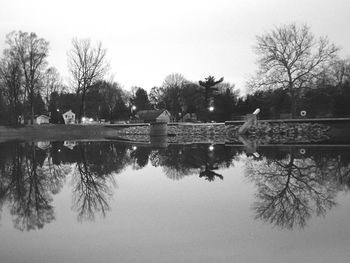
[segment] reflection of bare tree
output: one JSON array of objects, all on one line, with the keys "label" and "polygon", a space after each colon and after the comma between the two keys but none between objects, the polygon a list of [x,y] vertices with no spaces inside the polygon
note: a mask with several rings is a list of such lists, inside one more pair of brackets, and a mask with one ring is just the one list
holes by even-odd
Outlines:
[{"label": "reflection of bare tree", "polygon": [[256,213],[256,218],[264,220],[282,228],[292,229],[297,226],[301,228],[305,227],[307,221],[313,214],[320,215],[325,215],[327,211],[335,205],[334,199],[337,191],[337,184],[327,178],[320,173],[319,168],[311,158],[297,159],[292,151],[287,158],[280,160],[275,159],[271,160],[264,159],[261,161],[248,161],[247,166],[248,176],[256,183],[258,190],[256,196],[257,200],[254,204],[254,209]]},{"label": "reflection of bare tree", "polygon": [[95,213],[101,213],[103,217],[110,208],[108,202],[112,195],[112,191],[111,186],[115,186],[115,181],[113,175],[104,175],[93,172],[87,161],[85,148],[83,145],[79,145],[81,156],[81,161],[76,164],[76,171],[73,177],[73,186],[74,184],[73,193],[73,207],[78,213],[78,221],[90,220],[94,220],[95,216]]},{"label": "reflection of bare tree", "polygon": [[58,165],[53,163],[52,156],[51,158],[50,153],[47,158],[45,160],[42,167],[40,168],[40,172],[46,175],[49,182],[48,187],[49,185],[49,189],[53,194],[57,194],[62,188],[65,181],[65,177],[69,174],[71,170],[71,166],[69,165],[60,164]]},{"label": "reflection of bare tree", "polygon": [[9,178],[8,183],[2,190],[3,196],[7,198],[10,204],[10,208],[11,214],[15,217],[13,221],[16,228],[23,230],[32,230],[38,228],[42,228],[46,223],[50,223],[54,218],[54,212],[52,204],[51,206],[52,199],[50,189],[50,184],[47,180],[48,176],[42,172],[40,164],[45,156],[36,151],[34,143],[30,146],[16,145],[14,152],[12,161],[8,165]]}]

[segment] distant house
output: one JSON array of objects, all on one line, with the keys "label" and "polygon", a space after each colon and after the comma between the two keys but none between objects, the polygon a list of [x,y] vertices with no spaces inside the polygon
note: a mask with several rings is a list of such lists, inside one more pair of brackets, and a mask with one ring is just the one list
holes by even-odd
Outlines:
[{"label": "distant house", "polygon": [[180,122],[197,122],[197,117],[196,113],[186,113],[180,120]]},{"label": "distant house", "polygon": [[75,122],[75,114],[70,110],[68,111],[63,114],[62,114],[65,124],[74,124]]},{"label": "distant house", "polygon": [[39,149],[45,150],[51,147],[51,143],[48,141],[38,141],[36,144],[38,148],[41,148]]},{"label": "distant house", "polygon": [[144,110],[137,112],[135,116],[139,122],[147,123],[154,122],[170,122],[171,116],[171,114],[166,110]]},{"label": "distant house", "polygon": [[45,115],[39,115],[41,116],[37,116],[35,119],[35,123],[39,125],[44,124],[48,124],[50,119],[51,118]]},{"label": "distant house", "polygon": [[76,142],[74,141],[64,141],[64,144],[63,145],[71,150],[74,150],[72,149],[76,146]]}]

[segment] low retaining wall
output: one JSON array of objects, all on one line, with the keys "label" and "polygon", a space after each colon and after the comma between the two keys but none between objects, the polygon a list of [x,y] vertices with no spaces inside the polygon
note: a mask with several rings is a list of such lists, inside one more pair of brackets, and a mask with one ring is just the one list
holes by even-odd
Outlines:
[{"label": "low retaining wall", "polygon": [[[274,122],[272,123],[261,121],[256,126],[249,129],[247,133],[247,137],[252,137],[259,140],[263,143],[267,143],[271,142],[276,143],[288,143],[297,142],[301,143],[310,142],[319,142],[329,139],[327,133],[331,126],[314,123],[302,123],[292,122],[288,123],[282,122]],[[198,142],[214,142],[218,143],[231,142],[239,142],[238,130],[241,125],[228,125],[224,123],[207,123],[203,124],[185,123],[172,123],[168,125],[168,141],[171,142],[193,143]],[[145,141],[150,133],[150,126],[133,126],[117,130],[116,134],[124,139],[133,140],[140,140]]]},{"label": "low retaining wall", "polygon": [[282,122],[273,122],[273,123],[261,121],[255,127],[251,127],[246,134],[251,137],[257,138],[263,143],[289,143],[296,142],[300,143],[313,142],[319,142],[324,141],[329,139],[330,137],[327,133],[331,127],[327,125],[316,123],[306,123],[288,122],[290,123]]}]

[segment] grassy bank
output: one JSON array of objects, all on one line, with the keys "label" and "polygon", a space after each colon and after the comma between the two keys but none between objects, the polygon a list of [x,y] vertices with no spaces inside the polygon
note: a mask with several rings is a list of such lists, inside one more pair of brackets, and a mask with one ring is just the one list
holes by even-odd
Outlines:
[{"label": "grassy bank", "polygon": [[64,140],[87,139],[101,139],[114,136],[118,127],[109,128],[103,125],[58,125],[51,124],[47,125],[38,125],[16,126],[0,126],[0,141],[15,140],[39,141],[52,140]]}]

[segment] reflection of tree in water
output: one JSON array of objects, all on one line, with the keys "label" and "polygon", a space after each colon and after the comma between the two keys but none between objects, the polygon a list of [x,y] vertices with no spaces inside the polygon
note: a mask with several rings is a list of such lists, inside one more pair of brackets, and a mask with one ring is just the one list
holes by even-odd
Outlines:
[{"label": "reflection of tree in water", "polygon": [[113,175],[100,173],[94,169],[96,164],[90,163],[87,157],[88,154],[86,145],[79,144],[79,150],[82,158],[76,163],[76,170],[73,176],[73,209],[78,212],[78,221],[90,220],[94,220],[95,216],[95,213],[101,213],[102,216],[105,216],[107,211],[110,209],[108,201],[112,196],[113,192],[111,187],[116,185]]},{"label": "reflection of tree in water", "polygon": [[7,152],[7,156],[1,160],[1,170],[0,197],[3,203],[7,202],[10,208],[10,212],[14,217],[13,221],[16,228],[23,230],[32,230],[38,228],[42,228],[46,223],[50,223],[54,218],[54,212],[52,204],[51,206],[53,189],[57,191],[62,185],[59,179],[61,176],[54,178],[47,174],[46,170],[51,168],[46,167],[46,152],[36,148],[34,143],[28,144],[4,144],[3,147]]},{"label": "reflection of tree in water", "polygon": [[150,154],[151,154],[152,149],[149,147],[137,147],[137,148],[131,151],[130,156],[132,160],[134,160],[133,168],[136,169],[140,169],[144,167],[148,164]]},{"label": "reflection of tree in water", "polygon": [[292,150],[284,159],[267,159],[265,158],[261,161],[254,161],[250,159],[247,164],[247,174],[251,180],[255,182],[258,192],[256,195],[257,200],[254,204],[254,208],[257,218],[264,220],[282,228],[291,229],[295,227],[304,228],[307,221],[313,214],[320,215],[325,215],[327,211],[335,205],[334,199],[338,189],[336,180],[332,180],[322,169],[316,161],[309,157],[305,158],[296,158]]},{"label": "reflection of tree in water", "polygon": [[174,180],[178,180],[188,175],[199,174],[199,177],[204,178],[209,181],[212,181],[216,178],[224,179],[222,176],[214,171],[220,168],[230,167],[232,165],[232,161],[238,154],[237,149],[230,147],[226,147],[223,145],[217,145],[211,149],[205,144],[199,144],[197,145],[170,145],[165,149],[160,149],[151,153],[150,160],[154,167],[161,166],[166,176]]}]

